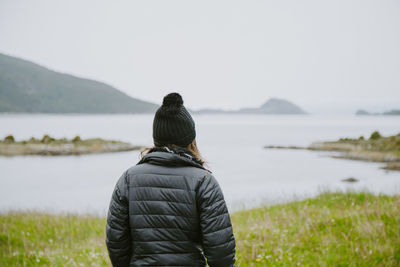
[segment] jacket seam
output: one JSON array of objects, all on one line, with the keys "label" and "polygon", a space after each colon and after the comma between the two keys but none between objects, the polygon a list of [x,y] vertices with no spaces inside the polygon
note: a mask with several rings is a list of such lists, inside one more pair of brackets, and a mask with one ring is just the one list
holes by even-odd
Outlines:
[{"label": "jacket seam", "polygon": [[215,231],[204,233],[204,235],[207,235],[215,233],[221,231],[225,230],[232,227],[231,225],[228,226],[223,228]]},{"label": "jacket seam", "polygon": [[155,186],[141,186],[129,185],[129,187],[140,188],[156,188],[165,189],[180,190],[188,192],[195,192],[194,190],[190,190],[178,188],[169,187]]},{"label": "jacket seam", "polygon": [[[158,252],[151,253],[141,254],[139,255],[144,256],[158,254],[173,254],[171,255],[178,254],[193,254],[197,253],[195,254],[199,253],[200,255],[200,251],[195,251],[191,252],[172,252],[168,253],[166,252],[162,253]],[[163,266],[165,265],[160,265]],[[187,265],[182,265],[185,266]],[[158,266],[157,264],[156,266]]]},{"label": "jacket seam", "polygon": [[215,202],[211,205],[206,208],[208,208],[212,210],[213,209],[217,207],[220,202],[224,202],[224,200],[222,197],[221,199]]},{"label": "jacket seam", "polygon": [[149,240],[145,241],[135,240],[136,243],[145,243],[150,242],[148,243],[161,242],[176,243],[180,242],[178,243],[184,243],[184,242],[193,244],[193,241],[189,240]]},{"label": "jacket seam", "polygon": [[137,227],[132,227],[131,230],[136,230],[153,229],[157,229],[161,230],[168,229],[166,230],[170,229],[174,229],[182,231],[192,232],[199,233],[199,231],[198,231],[183,229],[175,227],[143,227],[135,228]]},{"label": "jacket seam", "polygon": [[228,212],[224,212],[224,213],[211,217],[204,218],[210,221],[213,219],[215,219],[215,218],[229,214]]},{"label": "jacket seam", "polygon": [[162,202],[178,204],[185,205],[192,205],[190,206],[194,205],[194,203],[184,202],[174,201],[158,200],[144,200],[146,199],[140,200],[141,199],[137,200],[129,200],[129,202]]},{"label": "jacket seam", "polygon": [[165,214],[129,214],[129,216],[167,216],[182,217],[188,219],[196,219],[197,221],[197,217],[193,217],[182,215]]},{"label": "jacket seam", "polygon": [[222,243],[208,246],[206,247],[211,248],[216,247],[227,244],[228,243],[230,243],[236,240],[234,239],[233,235],[230,239]]}]

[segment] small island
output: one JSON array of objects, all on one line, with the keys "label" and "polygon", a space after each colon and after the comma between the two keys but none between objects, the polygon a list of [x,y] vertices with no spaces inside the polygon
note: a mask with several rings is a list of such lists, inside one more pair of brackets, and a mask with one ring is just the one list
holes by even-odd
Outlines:
[{"label": "small island", "polygon": [[200,114],[253,114],[276,115],[300,115],[307,114],[302,108],[291,102],[284,99],[275,98],[271,98],[262,105],[258,107],[246,108],[235,110],[211,109],[203,109],[192,111],[193,113]]},{"label": "small island", "polygon": [[385,137],[381,135],[377,130],[370,135],[371,136],[367,139],[362,136],[356,139],[346,138],[342,138],[336,141],[320,142],[316,142],[307,147],[291,146],[266,146],[263,148],[272,149],[304,149],[318,151],[327,151],[340,152],[340,155],[334,155],[331,157],[376,162],[382,162],[387,164],[383,169],[400,171],[400,133],[396,135]]},{"label": "small island", "polygon": [[112,140],[104,140],[100,138],[81,139],[79,135],[71,139],[62,138],[58,139],[54,138],[48,135],[44,135],[40,140],[33,137],[28,140],[18,141],[15,140],[14,136],[10,135],[1,140],[0,141],[0,155],[7,156],[41,155],[42,156],[57,156],[91,154],[106,153],[139,150],[143,148],[140,146],[135,146],[129,143]]},{"label": "small island", "polygon": [[356,115],[365,116],[371,115],[376,116],[382,115],[385,116],[396,116],[400,115],[400,110],[398,109],[394,109],[387,111],[386,111],[382,113],[372,113],[366,110],[362,109],[358,110],[357,109]]}]

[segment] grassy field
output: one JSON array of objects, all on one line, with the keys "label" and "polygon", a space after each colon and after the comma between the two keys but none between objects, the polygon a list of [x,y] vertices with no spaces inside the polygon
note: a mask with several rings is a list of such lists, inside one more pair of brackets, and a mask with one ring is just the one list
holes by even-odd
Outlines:
[{"label": "grassy field", "polygon": [[[233,213],[232,221],[237,242],[237,266],[400,266],[400,196],[375,196],[365,193],[326,193],[312,199]],[[18,213],[0,215],[0,266],[34,266],[38,265],[59,266],[110,266],[104,242],[105,219],[88,216],[52,215],[30,212]]]},{"label": "grassy field", "polygon": [[321,195],[313,199],[236,213],[232,215],[237,241],[237,248],[238,266],[382,266],[399,266],[400,262],[400,196],[375,196],[363,193],[334,194],[330,193]]}]

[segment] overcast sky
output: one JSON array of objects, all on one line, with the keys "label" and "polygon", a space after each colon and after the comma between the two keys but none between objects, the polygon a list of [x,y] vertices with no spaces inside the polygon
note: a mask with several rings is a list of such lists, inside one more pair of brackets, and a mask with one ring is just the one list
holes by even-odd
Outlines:
[{"label": "overcast sky", "polygon": [[105,82],[134,97],[158,103],[167,92],[176,91],[181,92],[188,107],[195,108],[207,107],[232,109],[260,105],[271,97],[285,98],[298,104],[309,112],[334,113],[351,113],[360,108],[379,111],[400,107],[400,0],[378,0],[284,1],[254,1],[250,0],[234,1],[147,0],[139,1],[62,1],[0,0],[0,52],[30,60],[52,69]]}]

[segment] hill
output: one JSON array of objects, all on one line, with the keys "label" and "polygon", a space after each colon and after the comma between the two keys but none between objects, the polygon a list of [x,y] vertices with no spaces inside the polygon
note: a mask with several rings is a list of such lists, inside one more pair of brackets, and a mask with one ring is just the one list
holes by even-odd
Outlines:
[{"label": "hill", "polygon": [[230,111],[219,109],[203,109],[195,111],[196,113],[205,114],[307,114],[304,110],[295,104],[289,101],[282,99],[275,98],[271,98],[258,108],[245,108],[237,110],[230,110]]},{"label": "hill", "polygon": [[28,61],[2,54],[0,54],[0,112],[22,112],[45,113],[148,113],[153,112],[159,107],[155,104],[133,98],[111,86],[104,83],[57,72]]},{"label": "hill", "polygon": [[300,108],[300,107],[293,103],[289,101],[282,99],[275,98],[271,98],[258,108],[247,108],[239,110],[239,113],[249,113],[270,114],[306,114],[306,112]]}]

